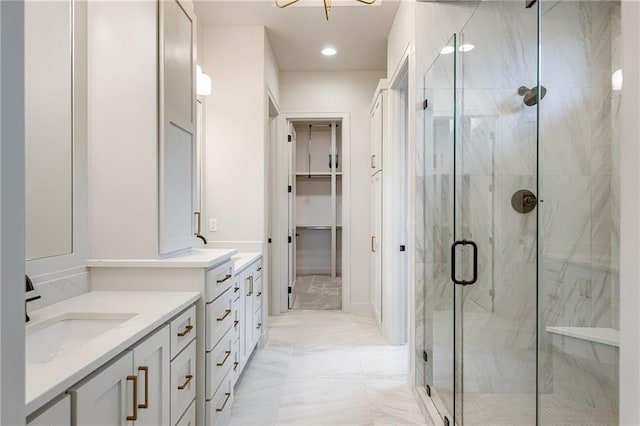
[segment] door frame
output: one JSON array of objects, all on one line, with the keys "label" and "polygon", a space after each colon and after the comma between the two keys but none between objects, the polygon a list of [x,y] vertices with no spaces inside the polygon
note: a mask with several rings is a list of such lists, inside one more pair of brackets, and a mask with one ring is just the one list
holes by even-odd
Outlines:
[{"label": "door frame", "polygon": [[275,180],[271,192],[274,198],[273,213],[272,254],[273,280],[270,284],[273,297],[271,299],[271,315],[278,315],[288,311],[288,235],[288,161],[289,149],[287,145],[288,125],[290,121],[340,121],[342,130],[342,223],[342,312],[351,312],[350,288],[351,278],[351,219],[350,210],[351,196],[350,191],[351,187],[350,160],[351,155],[350,130],[350,114],[342,112],[332,113],[315,113],[283,112],[278,118],[278,141],[276,148],[275,156],[272,160],[272,165],[275,175]]},{"label": "door frame", "polygon": [[[384,169],[383,190],[383,233],[386,237],[383,247],[383,304],[386,314],[384,328],[390,343],[396,345],[408,343],[410,331],[410,305],[411,301],[410,288],[410,254],[415,248],[410,244],[410,225],[411,221],[409,203],[411,167],[409,152],[412,134],[411,99],[410,48],[407,48],[393,76],[389,81],[388,90],[389,127],[386,142],[383,146]],[[400,252],[400,245],[405,245],[405,252]],[[404,87],[406,87],[406,95],[401,94]],[[391,285],[395,282],[402,283],[402,285]]]}]

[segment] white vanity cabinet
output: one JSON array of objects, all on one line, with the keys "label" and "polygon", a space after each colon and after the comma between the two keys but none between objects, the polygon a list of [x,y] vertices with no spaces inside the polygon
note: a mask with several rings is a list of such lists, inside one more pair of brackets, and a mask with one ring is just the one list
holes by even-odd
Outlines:
[{"label": "white vanity cabinet", "polygon": [[87,45],[88,82],[88,123],[91,146],[88,153],[89,193],[89,256],[97,258],[156,259],[161,255],[183,251],[195,245],[196,217],[196,21],[191,0],[154,0],[138,2],[107,1],[87,2],[88,27],[93,29]]},{"label": "white vanity cabinet", "polygon": [[56,402],[51,403],[50,405],[43,410],[31,416],[27,423],[27,426],[50,426],[71,425],[71,403],[69,395],[65,395]]},{"label": "white vanity cabinet", "polygon": [[239,361],[241,365],[240,372],[243,368],[262,335],[263,330],[262,325],[263,286],[262,269],[262,259],[260,258],[251,264],[239,275],[241,283],[242,293],[241,313],[244,325],[240,330],[240,337],[239,348],[240,352]]},{"label": "white vanity cabinet", "polygon": [[72,402],[72,425],[97,425],[114,424],[161,425],[169,423],[169,402],[170,340],[169,325],[163,327],[110,363],[69,391]]}]

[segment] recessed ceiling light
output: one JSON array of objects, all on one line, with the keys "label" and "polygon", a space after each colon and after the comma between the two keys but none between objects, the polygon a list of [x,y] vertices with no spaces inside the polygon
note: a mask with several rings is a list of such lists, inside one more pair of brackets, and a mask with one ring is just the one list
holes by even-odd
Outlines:
[{"label": "recessed ceiling light", "polygon": [[441,51],[440,53],[443,54],[449,54],[455,51],[454,47],[450,46],[445,46]]},{"label": "recessed ceiling light", "polygon": [[328,56],[334,56],[337,52],[337,50],[335,48],[331,47],[325,47],[321,52],[323,55]]},{"label": "recessed ceiling light", "polygon": [[460,51],[462,52],[466,52],[471,50],[474,49],[475,46],[472,44],[462,44],[459,48]]}]

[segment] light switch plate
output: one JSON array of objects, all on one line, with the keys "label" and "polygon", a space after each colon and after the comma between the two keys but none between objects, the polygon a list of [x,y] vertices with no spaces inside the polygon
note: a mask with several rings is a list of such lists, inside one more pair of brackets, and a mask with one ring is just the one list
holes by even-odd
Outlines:
[{"label": "light switch plate", "polygon": [[212,219],[214,218],[210,219],[209,230],[211,232],[217,232],[217,219]]}]

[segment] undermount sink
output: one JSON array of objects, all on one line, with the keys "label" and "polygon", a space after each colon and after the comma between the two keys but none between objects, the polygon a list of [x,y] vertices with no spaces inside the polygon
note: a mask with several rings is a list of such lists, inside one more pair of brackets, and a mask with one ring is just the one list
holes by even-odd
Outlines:
[{"label": "undermount sink", "polygon": [[26,326],[26,365],[48,363],[64,355],[125,322],[137,315],[132,313],[74,313],[66,313]]}]

